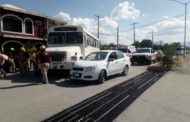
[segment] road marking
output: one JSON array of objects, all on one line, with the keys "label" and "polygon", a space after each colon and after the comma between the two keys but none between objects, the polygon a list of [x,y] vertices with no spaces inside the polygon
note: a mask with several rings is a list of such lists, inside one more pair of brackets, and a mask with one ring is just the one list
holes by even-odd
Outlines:
[{"label": "road marking", "polygon": [[140,90],[138,89],[140,89],[151,81],[157,78],[161,73],[157,73],[159,74],[155,74],[157,75],[155,76],[142,85],[136,89]]},{"label": "road marking", "polygon": [[128,85],[133,82],[141,80],[140,78],[145,77],[143,76],[150,74],[148,73],[145,72],[145,73],[141,75],[136,77],[136,78],[131,81],[126,83],[127,84],[125,84],[121,86],[124,87]]},{"label": "road marking", "polygon": [[71,111],[76,108],[81,106],[92,100],[97,98],[107,93],[108,92],[104,92],[91,98],[83,102],[82,103],[75,106],[71,108],[66,110],[64,113],[65,114],[60,114],[56,116],[49,120],[47,121],[52,121],[57,118],[58,118]]},{"label": "road marking", "polygon": [[95,122],[99,121],[101,119],[105,116],[111,111],[115,108],[121,103],[126,100],[126,99],[130,97],[130,95],[127,95],[126,97],[116,104],[111,108],[107,111],[101,116],[94,121]]},{"label": "road marking", "polygon": [[79,111],[90,105],[99,100],[111,94],[113,92],[110,92],[105,95],[93,101],[88,104],[87,104],[84,106],[71,113],[65,117],[64,116],[63,120],[69,117]]}]

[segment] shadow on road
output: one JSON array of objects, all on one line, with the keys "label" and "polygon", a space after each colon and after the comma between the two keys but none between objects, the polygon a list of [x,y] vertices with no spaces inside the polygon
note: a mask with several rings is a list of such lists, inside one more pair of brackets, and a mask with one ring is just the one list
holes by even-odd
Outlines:
[{"label": "shadow on road", "polygon": [[[2,80],[6,80],[11,81],[11,84],[10,84],[6,86],[0,86],[0,89],[10,89],[22,87],[26,87],[38,85],[42,85],[41,79],[41,75],[40,72],[37,73],[33,71],[32,71],[25,73],[24,77],[20,77],[19,73],[10,74],[5,78],[1,78]],[[49,84],[53,84],[59,87],[67,87],[71,88],[80,87],[87,87],[93,85],[101,85],[95,81],[89,81],[91,82],[85,81],[74,81],[69,80],[69,74],[68,72],[58,71],[52,71],[48,73]],[[118,77],[118,75],[116,75],[111,77],[110,77],[106,80],[109,80],[113,78]]]},{"label": "shadow on road", "polygon": [[26,72],[26,74],[22,77],[21,78],[19,73],[16,73],[8,74],[8,76],[4,78],[0,78],[3,80],[8,80],[12,82],[12,84],[8,86],[2,87],[0,87],[0,89],[9,89],[23,87],[38,85],[41,85],[40,78],[35,76],[34,72]]}]

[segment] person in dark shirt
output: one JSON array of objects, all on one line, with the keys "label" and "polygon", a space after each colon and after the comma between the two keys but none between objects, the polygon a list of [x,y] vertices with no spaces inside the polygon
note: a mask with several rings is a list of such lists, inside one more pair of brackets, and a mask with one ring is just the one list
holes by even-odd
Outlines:
[{"label": "person in dark shirt", "polygon": [[21,47],[18,53],[18,59],[20,74],[20,76],[23,77],[25,73],[25,71],[27,67],[27,60],[29,57],[29,56],[24,47]]},{"label": "person in dark shirt", "polygon": [[8,52],[8,56],[9,70],[11,72],[15,72],[16,70],[15,71],[16,68],[14,60],[15,60],[14,52],[14,48],[10,48],[10,50]]},{"label": "person in dark shirt", "polygon": [[40,68],[42,76],[42,83],[44,83],[48,84],[48,76],[47,75],[49,67],[51,62],[51,58],[48,52],[44,50],[47,48],[43,45],[40,47],[41,52],[38,54],[38,61],[40,64]]}]

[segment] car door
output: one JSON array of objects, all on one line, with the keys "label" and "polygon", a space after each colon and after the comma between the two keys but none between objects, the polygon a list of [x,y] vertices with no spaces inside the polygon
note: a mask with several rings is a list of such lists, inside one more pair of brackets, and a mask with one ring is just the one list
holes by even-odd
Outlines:
[{"label": "car door", "polygon": [[108,63],[107,67],[108,75],[111,75],[116,73],[117,71],[117,64],[118,66],[117,62],[118,63],[116,59],[116,55],[115,52],[114,52],[110,53],[110,54],[108,58]]},{"label": "car door", "polygon": [[125,66],[126,59],[125,58],[124,54],[121,52],[116,52],[117,62],[118,62],[117,65],[117,73],[118,73],[122,72]]}]

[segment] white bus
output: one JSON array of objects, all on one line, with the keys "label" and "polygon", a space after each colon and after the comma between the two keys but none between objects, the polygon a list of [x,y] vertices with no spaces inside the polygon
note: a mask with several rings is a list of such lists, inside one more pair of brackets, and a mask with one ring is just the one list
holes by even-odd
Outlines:
[{"label": "white bus", "polygon": [[49,30],[48,37],[48,47],[46,48],[46,52],[47,50],[51,56],[52,60],[52,65],[51,63],[50,69],[58,69],[69,70],[70,68],[70,64],[74,61],[76,61],[82,59],[90,53],[94,51],[96,51],[100,50],[100,43],[98,39],[86,30],[80,26],[70,25],[63,25],[65,26],[54,27]]}]

